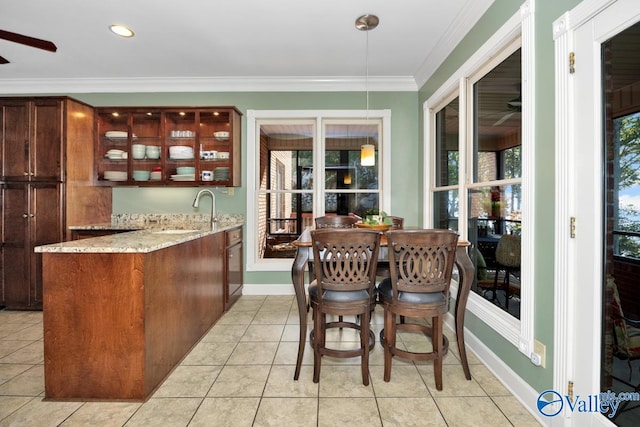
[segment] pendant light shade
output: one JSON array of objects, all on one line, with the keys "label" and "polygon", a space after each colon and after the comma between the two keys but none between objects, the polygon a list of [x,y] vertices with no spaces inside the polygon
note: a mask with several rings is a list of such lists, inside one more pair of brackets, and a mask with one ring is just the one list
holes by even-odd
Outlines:
[{"label": "pendant light shade", "polygon": [[375,146],[372,144],[365,144],[361,146],[361,166],[375,166]]}]

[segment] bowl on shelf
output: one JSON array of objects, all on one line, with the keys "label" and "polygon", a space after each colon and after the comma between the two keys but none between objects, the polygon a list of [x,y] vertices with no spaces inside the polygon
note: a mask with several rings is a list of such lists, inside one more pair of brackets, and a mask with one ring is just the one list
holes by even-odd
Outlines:
[{"label": "bowl on shelf", "polygon": [[162,178],[162,172],[160,171],[152,171],[150,174],[150,179],[156,181],[161,180]]},{"label": "bowl on shelf", "polygon": [[133,180],[138,181],[148,181],[150,178],[150,173],[149,171],[141,170],[134,170],[132,174],[132,176]]},{"label": "bowl on shelf", "polygon": [[132,144],[132,148],[131,150],[133,159],[144,159],[146,154],[146,146],[141,144]]},{"label": "bowl on shelf", "polygon": [[176,170],[177,174],[180,175],[190,175],[195,174],[195,167],[188,167],[184,166],[182,167],[177,167]]},{"label": "bowl on shelf", "polygon": [[160,157],[160,147],[158,146],[146,146],[146,157],[150,159],[159,159]]},{"label": "bowl on shelf", "polygon": [[220,159],[229,159],[230,157],[230,153],[228,152],[218,152],[217,154],[217,158]]}]

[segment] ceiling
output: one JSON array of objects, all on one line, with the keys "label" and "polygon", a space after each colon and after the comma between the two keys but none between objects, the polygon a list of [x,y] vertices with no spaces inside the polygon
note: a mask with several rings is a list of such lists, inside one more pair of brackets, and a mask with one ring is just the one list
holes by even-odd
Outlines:
[{"label": "ceiling", "polygon": [[[0,93],[131,92],[229,90],[362,90],[365,86],[370,90],[417,90],[489,7],[494,0],[405,0],[398,2],[383,0],[327,0],[319,1],[281,0],[274,2],[255,0],[216,1],[194,0],[119,0],[99,1],[77,0],[23,0],[4,3],[0,14],[0,29],[52,41],[59,49],[54,53],[0,40],[0,55],[11,62],[0,66]],[[366,13],[377,14],[381,20],[378,28],[369,32],[368,84],[365,84],[367,33],[354,28],[355,18]],[[115,23],[127,25],[137,33],[133,39],[123,39],[111,33],[107,27]]]}]

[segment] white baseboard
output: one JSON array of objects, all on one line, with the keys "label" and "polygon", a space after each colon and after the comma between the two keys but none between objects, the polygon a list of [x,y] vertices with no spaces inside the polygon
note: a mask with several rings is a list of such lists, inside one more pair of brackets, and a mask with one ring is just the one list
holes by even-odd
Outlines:
[{"label": "white baseboard", "polygon": [[[465,328],[465,343],[468,352],[470,349],[476,357],[491,371],[494,375],[522,404],[538,422],[545,426],[550,426],[550,418],[542,416],[538,411],[536,406],[538,397],[540,393],[533,388],[527,383],[499,358],[482,342],[474,335]],[[446,323],[451,329],[455,331],[455,320],[453,315],[449,314],[446,319]]]}]

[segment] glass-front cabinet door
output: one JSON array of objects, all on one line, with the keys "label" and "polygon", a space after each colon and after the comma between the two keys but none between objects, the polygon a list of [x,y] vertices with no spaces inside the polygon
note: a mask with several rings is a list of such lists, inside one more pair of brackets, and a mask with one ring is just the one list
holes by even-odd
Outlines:
[{"label": "glass-front cabinet door", "polygon": [[197,174],[195,161],[197,157],[197,115],[196,111],[190,111],[178,110],[165,112],[165,138],[166,143],[163,151],[166,158],[164,172],[165,179],[169,182],[192,182],[197,180],[196,174]]},{"label": "glass-front cabinet door", "polygon": [[130,146],[129,131],[129,114],[119,112],[119,109],[102,109],[96,117],[98,133],[95,146],[96,172],[98,181],[113,184],[126,182],[131,179],[128,157],[131,150]]},{"label": "glass-front cabinet door", "polygon": [[129,107],[106,107],[97,109],[96,120],[96,153],[95,182],[100,185],[133,185],[138,186],[193,185],[241,186],[241,165],[240,145],[241,141],[241,113],[233,107],[182,108],[178,107],[133,108]]},{"label": "glass-front cabinet door", "polygon": [[230,186],[230,183],[234,181],[234,169],[232,161],[240,161],[240,155],[232,156],[234,136],[236,132],[233,125],[234,121],[232,116],[233,110],[215,110],[200,113],[199,124],[200,135],[199,136],[199,146],[201,173],[201,179],[204,181],[211,181],[215,185]]}]

